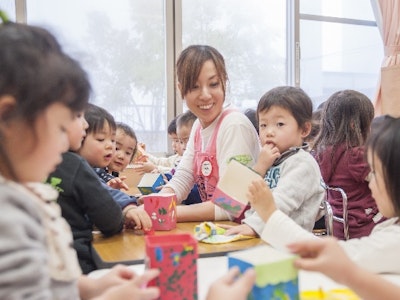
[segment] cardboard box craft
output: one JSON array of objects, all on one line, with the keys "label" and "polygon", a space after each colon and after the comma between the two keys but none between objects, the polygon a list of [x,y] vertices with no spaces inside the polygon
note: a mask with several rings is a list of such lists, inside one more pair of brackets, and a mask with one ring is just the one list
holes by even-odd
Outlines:
[{"label": "cardboard box craft", "polygon": [[228,164],[225,173],[219,180],[214,192],[212,201],[230,214],[235,217],[239,217],[246,208],[248,203],[246,195],[249,185],[253,180],[261,178],[260,175],[250,168],[235,160],[231,160]]},{"label": "cardboard box craft", "polygon": [[161,174],[157,173],[145,173],[141,179],[137,186],[140,191],[143,195],[151,194],[152,193],[157,193],[159,190],[156,188],[165,184],[164,180]]},{"label": "cardboard box craft", "polygon": [[187,299],[198,299],[197,280],[197,260],[198,256],[197,249],[197,242],[191,234],[172,234],[168,235],[153,235],[145,236],[146,252],[146,258],[145,262],[146,268],[157,268],[162,270],[162,274],[150,282],[148,286],[156,286],[160,288],[160,299],[164,300]]},{"label": "cardboard box craft", "polygon": [[286,299],[290,300],[299,299],[298,270],[294,267],[293,262],[296,256],[291,254],[279,251],[267,245],[264,245],[245,250],[234,252],[228,254],[228,267],[238,266],[242,273],[249,268],[254,268],[256,275],[256,282],[247,299]]},{"label": "cardboard box craft", "polygon": [[157,230],[171,230],[176,228],[177,217],[176,206],[176,195],[172,193],[158,194],[160,193],[153,193],[148,195],[143,196],[144,209],[150,217],[152,221],[152,229]]}]

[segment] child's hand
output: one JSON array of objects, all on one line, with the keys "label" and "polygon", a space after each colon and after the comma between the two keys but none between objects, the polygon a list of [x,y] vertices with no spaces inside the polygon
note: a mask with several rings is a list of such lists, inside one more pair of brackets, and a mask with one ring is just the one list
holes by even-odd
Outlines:
[{"label": "child's hand", "polygon": [[125,216],[125,226],[128,228],[148,230],[150,230],[152,226],[152,222],[149,216],[145,210],[144,209],[143,205],[137,207],[133,206],[129,206],[129,208],[124,208],[126,209]]},{"label": "child's hand", "polygon": [[[104,277],[110,277],[113,270],[109,273],[98,279],[98,283],[96,285],[100,291],[101,295],[93,299],[99,300],[114,299],[125,299],[146,300],[157,299],[160,294],[159,287],[146,287],[147,283],[158,276],[159,276],[160,271],[155,269],[150,270],[146,270],[142,276],[135,275],[128,279],[123,281],[119,284],[113,285],[110,287],[109,283],[107,286],[107,279]],[[112,277],[108,279],[112,281]]]},{"label": "child's hand", "polygon": [[122,181],[126,179],[126,177],[115,177],[107,182],[107,185],[115,189],[120,189],[129,190],[129,188],[126,183],[125,183]]},{"label": "child's hand", "polygon": [[261,149],[256,163],[253,167],[254,170],[262,176],[264,176],[269,168],[271,167],[276,159],[280,157],[281,153],[280,155],[279,149],[275,146],[269,144],[265,144]]},{"label": "child's hand", "polygon": [[251,205],[256,211],[265,223],[276,209],[276,207],[272,193],[264,179],[260,178],[261,179],[254,180],[250,185],[247,193],[247,197]]},{"label": "child's hand", "polygon": [[295,266],[298,268],[311,271],[316,271],[321,272],[330,277],[334,280],[340,283],[346,284],[348,276],[352,276],[350,270],[355,269],[357,267],[352,267],[354,264],[345,253],[341,246],[340,246],[335,238],[322,238],[321,239],[305,240],[307,241],[298,242],[288,245],[289,250],[294,253],[298,254],[302,257],[295,260]]},{"label": "child's hand", "polygon": [[142,175],[145,173],[150,173],[154,170],[157,170],[157,167],[153,164],[150,162],[141,162],[136,164],[134,169],[135,171],[136,172],[140,174],[138,175]]},{"label": "child's hand", "polygon": [[239,234],[249,236],[256,236],[256,233],[249,225],[245,224],[237,225],[235,226],[223,224],[218,224],[219,227],[226,229],[224,235],[230,235]]},{"label": "child's hand", "polygon": [[228,272],[228,273],[216,281],[211,285],[206,299],[209,300],[218,300],[222,299],[239,300],[243,300],[247,299],[247,296],[255,283],[256,275],[254,269],[249,269],[238,278],[236,277],[241,273],[237,267],[232,267]]}]

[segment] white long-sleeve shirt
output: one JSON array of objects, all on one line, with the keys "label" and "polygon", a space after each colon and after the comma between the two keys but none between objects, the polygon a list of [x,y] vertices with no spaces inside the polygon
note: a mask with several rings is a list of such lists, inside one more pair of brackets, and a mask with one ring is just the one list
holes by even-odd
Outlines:
[{"label": "white long-sleeve shirt", "polygon": [[[352,239],[345,241],[338,241],[348,255],[355,263],[372,272],[377,273],[391,273],[400,274],[400,261],[399,257],[400,249],[400,227],[397,217],[387,220],[375,226],[370,235],[365,237]],[[275,248],[282,250],[287,250],[286,245],[293,242],[298,241],[319,238],[305,230],[298,225],[290,218],[282,212],[278,210],[274,212],[266,223],[261,235],[262,239]]]}]

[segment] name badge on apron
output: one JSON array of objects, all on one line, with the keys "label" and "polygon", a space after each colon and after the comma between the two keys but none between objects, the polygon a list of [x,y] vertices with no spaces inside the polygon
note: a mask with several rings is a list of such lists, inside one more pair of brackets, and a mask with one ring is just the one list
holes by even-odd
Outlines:
[{"label": "name badge on apron", "polygon": [[212,165],[210,161],[206,160],[202,162],[201,167],[201,171],[202,175],[206,177],[210,176],[210,175],[212,171]]}]

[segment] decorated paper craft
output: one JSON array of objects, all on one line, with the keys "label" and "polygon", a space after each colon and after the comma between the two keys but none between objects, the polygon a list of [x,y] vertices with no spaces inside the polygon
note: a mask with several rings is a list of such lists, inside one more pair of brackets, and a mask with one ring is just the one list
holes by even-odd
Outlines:
[{"label": "decorated paper craft", "polygon": [[254,238],[251,236],[247,236],[239,234],[229,235],[224,235],[226,229],[219,227],[218,225],[211,222],[204,222],[195,226],[194,231],[194,235],[197,240],[205,243],[214,244],[218,244],[227,243],[235,241],[249,239]]},{"label": "decorated paper craft", "polygon": [[267,245],[264,245],[245,250],[234,252],[228,254],[228,263],[229,267],[238,266],[242,273],[249,268],[254,268],[256,275],[256,282],[247,299],[283,299],[288,300],[299,299],[298,276],[298,270],[294,267],[293,262],[296,256],[283,252],[277,250]]},{"label": "decorated paper craft", "polygon": [[146,261],[145,259],[146,268],[156,268],[162,270],[162,274],[148,284],[150,286],[156,286],[160,288],[160,299],[165,300],[188,299],[198,299],[197,284],[197,242],[191,234],[174,234],[172,235],[161,235],[145,236],[146,250]]},{"label": "decorated paper craft", "polygon": [[137,187],[143,195],[147,195],[151,193],[157,193],[159,190],[156,188],[165,184],[164,180],[161,174],[157,173],[145,173],[138,184]]},{"label": "decorated paper craft", "polygon": [[176,195],[171,193],[167,193],[161,194],[157,193],[154,193],[144,196],[143,195],[144,208],[150,217],[152,221],[152,230],[170,230],[176,228],[176,221],[177,223],[176,214]]},{"label": "decorated paper craft", "polygon": [[212,201],[233,216],[238,218],[246,208],[248,203],[246,195],[248,188],[252,181],[260,178],[260,175],[248,167],[233,159],[228,164],[225,173],[219,180],[214,192]]}]

